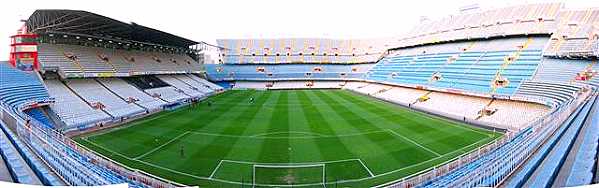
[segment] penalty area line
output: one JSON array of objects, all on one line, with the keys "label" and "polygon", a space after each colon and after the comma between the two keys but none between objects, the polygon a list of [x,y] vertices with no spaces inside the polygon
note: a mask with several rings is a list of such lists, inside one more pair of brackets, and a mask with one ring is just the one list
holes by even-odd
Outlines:
[{"label": "penalty area line", "polygon": [[[238,185],[244,185],[244,182],[239,182],[216,178],[211,175],[212,177],[199,176],[165,167],[145,161],[140,160],[128,157],[120,153],[85,139],[83,140],[108,152],[122,157],[126,159],[138,162],[148,166],[154,167],[163,170],[176,174],[185,176],[201,180],[210,180],[218,182],[233,184]],[[418,163],[409,165],[401,168],[378,174],[374,174],[370,177],[351,179],[340,180],[335,182],[327,182],[326,184],[328,185],[336,183],[346,183],[357,182],[388,175],[390,174],[424,164],[461,151],[466,153],[473,150],[466,150],[466,149],[485,141],[495,138],[493,137],[488,137],[466,146],[442,155],[437,157],[432,158]],[[254,162],[229,160],[223,159],[217,166],[218,169],[222,162],[228,162],[246,164],[255,164]],[[329,161],[325,162],[325,164],[330,163],[348,161],[358,161],[362,163],[361,159],[357,158],[352,159],[347,159],[343,160]],[[298,184],[292,186],[307,186],[322,185],[322,183],[315,184]],[[261,163],[264,164],[290,164],[288,163]],[[262,186],[273,186],[275,185],[263,184],[255,184]],[[429,168],[422,170],[424,171],[429,170],[434,167]],[[284,185],[276,185],[282,187],[289,187]],[[301,164],[307,164],[305,163],[298,163]],[[294,164],[299,164],[297,163],[291,163]],[[363,164],[366,168],[365,164]]]},{"label": "penalty area line", "polygon": [[211,179],[212,179],[212,178],[220,167],[223,161],[224,160],[220,160],[220,161],[211,174],[208,178]]},{"label": "penalty area line", "polygon": [[[102,149],[106,151],[130,160],[138,162],[142,164],[157,168],[163,170],[177,174],[201,180],[211,180],[219,182],[234,184],[238,185],[242,185],[245,183],[241,182],[231,181],[222,179],[205,177],[191,174],[169,168],[155,164],[145,161],[128,157],[120,153],[107,148],[103,146],[97,144],[91,141],[85,141],[87,142]],[[162,178],[166,179],[167,178],[161,177]]]},{"label": "penalty area line", "polygon": [[372,177],[376,176],[372,173],[372,172],[365,164],[362,160],[358,158],[359,163],[361,163],[361,164],[367,171],[370,175]]},{"label": "penalty area line", "polygon": [[191,132],[187,131],[183,133],[174,138],[159,146],[141,155],[134,158],[132,159],[140,159],[154,152],[155,152],[169,144],[186,135]]},{"label": "penalty area line", "polygon": [[420,144],[411,139],[404,136],[390,129],[387,129],[389,132],[404,139],[423,149],[424,149],[429,152],[434,154],[439,157],[439,156],[443,156],[442,155],[436,152],[431,149]]},{"label": "penalty area line", "polygon": [[289,165],[297,166],[314,165],[325,164],[337,163],[341,162],[354,161],[358,161],[361,159],[357,158],[353,158],[349,159],[336,160],[328,161],[308,162],[288,163],[265,163],[250,161],[246,161],[230,160],[224,159],[220,161],[226,162],[239,164],[256,165],[261,165],[280,166],[291,166]]},{"label": "penalty area line", "polygon": [[95,142],[87,140],[88,139],[84,139],[86,142],[90,144],[100,148],[106,151],[119,156],[129,160],[133,160],[138,161],[130,157],[124,155],[120,153],[107,148],[101,145],[95,143]]}]

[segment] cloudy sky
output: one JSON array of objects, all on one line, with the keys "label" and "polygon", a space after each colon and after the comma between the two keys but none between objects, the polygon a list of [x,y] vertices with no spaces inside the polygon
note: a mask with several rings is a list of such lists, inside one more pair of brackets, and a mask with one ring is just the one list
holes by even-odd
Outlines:
[{"label": "cloudy sky", "polygon": [[[30,0],[26,1],[4,1],[0,9],[0,60],[8,59],[9,47],[9,36],[15,33],[22,24],[20,20],[27,19],[35,9],[64,9],[85,10],[113,18],[128,23],[132,22],[164,31],[198,41],[205,41],[213,44],[216,38],[268,38],[301,37],[354,38],[367,38],[397,36],[406,31],[419,22],[421,15],[434,19],[457,13],[460,7],[475,4],[484,9],[529,3],[548,2],[543,0],[419,0],[415,1],[389,0],[211,0],[204,1],[161,0]],[[599,7],[599,0],[564,0],[567,8]]]}]

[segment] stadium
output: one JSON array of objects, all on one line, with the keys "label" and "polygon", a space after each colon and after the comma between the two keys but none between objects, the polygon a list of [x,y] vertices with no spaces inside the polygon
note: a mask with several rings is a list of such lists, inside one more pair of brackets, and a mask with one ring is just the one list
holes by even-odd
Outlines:
[{"label": "stadium", "polygon": [[10,60],[0,63],[0,181],[35,186],[95,186],[122,185],[126,187],[410,187],[567,187],[591,185],[599,182],[599,106],[598,102],[599,8],[568,9],[565,3],[535,3],[484,9],[467,7],[461,13],[434,20],[423,20],[401,36],[374,39],[300,38],[222,38],[213,43],[194,40],[135,23],[127,23],[87,10],[40,9],[33,12],[10,38]]}]

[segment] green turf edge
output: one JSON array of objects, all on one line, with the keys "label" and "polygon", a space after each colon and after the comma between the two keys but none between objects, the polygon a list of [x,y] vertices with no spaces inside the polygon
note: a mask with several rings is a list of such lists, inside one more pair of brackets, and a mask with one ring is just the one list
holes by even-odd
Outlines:
[{"label": "green turf edge", "polygon": [[[208,180],[199,180],[196,178],[183,175],[172,176],[173,173],[135,161],[120,155],[115,154],[100,147],[98,147],[81,137],[77,137],[75,140],[86,147],[102,154],[129,167],[137,169],[143,169],[147,172],[162,177],[171,177],[171,180],[178,182],[190,182],[187,184],[198,184],[203,186],[216,187],[231,186],[233,184]],[[357,182],[338,183],[339,186],[359,187],[376,185],[395,180],[418,172],[427,167],[430,167],[445,162],[462,154],[474,150],[476,148],[492,141],[491,139],[486,142],[481,142],[466,148],[462,148],[455,153],[432,160],[425,163],[416,165],[402,170],[372,179],[368,179]],[[490,132],[490,131],[478,127],[474,127],[454,120],[433,116],[427,113],[406,109],[420,114],[421,115],[439,119],[439,120],[448,121],[476,130]],[[174,113],[189,107],[182,107],[178,109],[157,113],[150,116],[130,123],[132,127],[138,124],[137,121],[143,121],[154,116],[158,116],[170,113]],[[500,133],[493,134],[494,140],[501,137]],[[385,101],[375,100],[377,101],[397,106],[396,104]],[[106,132],[102,132],[100,133],[93,133],[85,136],[108,133]],[[332,186],[334,183],[330,183]],[[406,107],[400,106],[402,108]]]}]

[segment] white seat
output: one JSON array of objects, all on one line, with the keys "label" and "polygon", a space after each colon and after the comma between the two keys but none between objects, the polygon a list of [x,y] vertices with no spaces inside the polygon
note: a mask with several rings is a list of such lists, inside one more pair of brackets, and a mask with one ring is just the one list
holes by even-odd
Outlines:
[{"label": "white seat", "polygon": [[82,125],[88,125],[93,124],[99,122],[106,121],[110,120],[110,116],[102,111],[98,109],[94,109],[82,100],[64,85],[64,84],[57,80],[45,80],[45,83],[48,89],[50,96],[55,98],[55,102],[50,106],[54,112],[56,112],[59,117],[67,126],[67,128],[70,128]]}]

